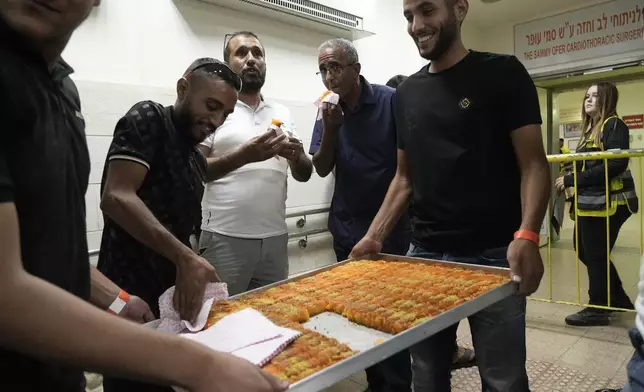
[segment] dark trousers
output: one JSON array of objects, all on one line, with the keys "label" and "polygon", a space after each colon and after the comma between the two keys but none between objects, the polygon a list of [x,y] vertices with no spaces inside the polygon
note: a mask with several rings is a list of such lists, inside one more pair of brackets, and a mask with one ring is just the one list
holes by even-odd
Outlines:
[{"label": "dark trousers", "polygon": [[[481,380],[481,390],[485,392],[529,392],[529,382],[525,366],[526,358],[525,312],[526,308],[526,297],[516,295],[504,299],[473,315],[468,318],[477,359],[477,364]],[[443,392],[451,390],[451,366],[454,347],[457,335],[457,325],[454,325],[411,347],[414,392]],[[430,252],[416,246],[411,246],[408,256],[429,259],[498,267],[508,267],[506,247],[487,250],[476,255],[462,255]]]},{"label": "dark trousers", "polygon": [[[609,256],[607,250],[607,240],[606,236],[607,230],[606,217],[592,217],[578,216],[579,258],[587,267],[589,283],[589,303],[593,305],[608,306],[607,261]],[[611,307],[632,308],[632,303],[625,291],[622,282],[614,265],[611,260],[610,265],[610,303]],[[609,218],[609,246],[612,251],[622,226],[631,214],[627,206],[621,204],[614,215]],[[573,236],[573,247],[577,245]]]},{"label": "dark trousers", "polygon": [[[411,368],[411,362],[409,350],[404,350],[365,370],[370,392],[410,392],[412,375]],[[334,241],[334,249],[338,263],[347,259],[352,250]],[[405,244],[397,244],[383,249],[383,253],[405,255],[409,246],[408,241],[405,248]]]}]

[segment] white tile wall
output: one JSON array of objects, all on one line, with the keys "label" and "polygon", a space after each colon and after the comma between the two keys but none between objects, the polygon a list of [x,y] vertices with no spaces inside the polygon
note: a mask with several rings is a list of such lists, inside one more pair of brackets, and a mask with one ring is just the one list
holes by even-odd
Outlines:
[{"label": "white tile wall", "polygon": [[336,258],[333,249],[331,236],[326,234],[309,237],[306,248],[301,249],[298,245],[299,239],[294,239],[289,242],[289,273],[293,275],[319,268],[336,262]]},{"label": "white tile wall", "polygon": [[86,218],[87,232],[97,231],[102,229],[101,223],[99,219],[99,210],[97,207],[99,204],[99,185],[90,185],[87,192],[85,196],[86,205],[87,207]]}]

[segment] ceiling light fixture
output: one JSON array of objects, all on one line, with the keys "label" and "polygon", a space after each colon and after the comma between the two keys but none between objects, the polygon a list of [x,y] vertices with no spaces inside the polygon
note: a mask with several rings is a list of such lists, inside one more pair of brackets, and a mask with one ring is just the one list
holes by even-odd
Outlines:
[{"label": "ceiling light fixture", "polygon": [[590,70],[583,72],[583,75],[590,75],[600,73],[613,71],[615,69],[612,67],[605,67],[607,68],[603,68]]}]

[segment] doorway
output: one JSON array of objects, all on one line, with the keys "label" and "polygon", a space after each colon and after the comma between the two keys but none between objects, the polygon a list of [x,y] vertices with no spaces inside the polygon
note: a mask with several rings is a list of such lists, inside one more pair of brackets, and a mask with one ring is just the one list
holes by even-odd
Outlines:
[{"label": "doorway", "polygon": [[[618,113],[620,117],[644,114],[644,66],[638,65],[618,69],[577,75],[535,80],[540,100],[543,122],[542,132],[545,148],[548,154],[559,154],[560,139],[563,139],[564,146],[574,153],[581,133],[580,125],[582,104],[587,88],[593,84],[602,81],[614,82],[619,91]],[[630,253],[636,249],[639,253],[642,220],[639,213],[633,215],[623,227],[618,240],[617,247],[626,248]],[[566,219],[558,236],[551,229],[551,238],[553,243],[560,241],[571,245],[574,224],[565,213]],[[643,200],[641,180],[644,167],[641,158],[632,158],[630,165],[639,199]],[[630,131],[630,148],[644,148],[644,130],[633,127]],[[559,165],[552,165],[552,179],[559,177]]]}]

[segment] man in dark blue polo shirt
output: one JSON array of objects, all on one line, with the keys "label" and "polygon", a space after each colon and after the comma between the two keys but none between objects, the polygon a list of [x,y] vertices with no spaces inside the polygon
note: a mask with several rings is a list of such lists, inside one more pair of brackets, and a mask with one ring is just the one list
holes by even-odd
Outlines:
[{"label": "man in dark blue polo shirt", "polygon": [[[327,106],[322,109],[323,117],[315,123],[310,150],[317,173],[323,178],[335,169],[335,185],[328,225],[334,240],[334,249],[338,261],[346,260],[352,248],[366,233],[386,194],[388,187],[396,172],[397,156],[395,119],[393,115],[393,101],[395,90],[386,86],[371,84],[361,75],[357,52],[351,41],[335,39],[323,43],[319,50],[319,73],[325,86],[340,96],[340,104],[336,106]],[[410,353],[406,350],[367,370],[367,378],[370,391],[411,391]],[[403,217],[384,243],[383,252],[405,256],[410,244],[410,225],[408,217]]]}]

